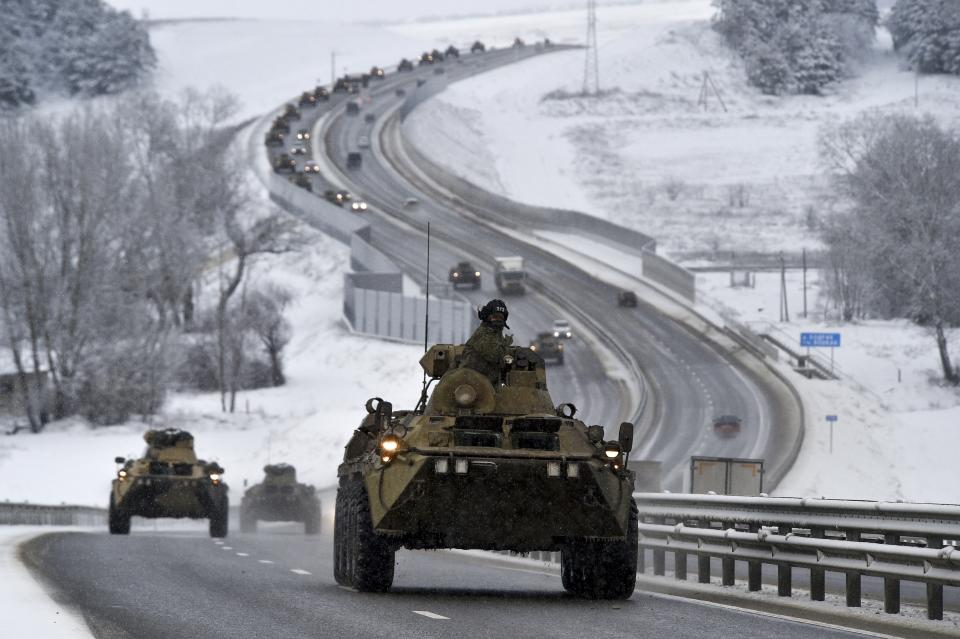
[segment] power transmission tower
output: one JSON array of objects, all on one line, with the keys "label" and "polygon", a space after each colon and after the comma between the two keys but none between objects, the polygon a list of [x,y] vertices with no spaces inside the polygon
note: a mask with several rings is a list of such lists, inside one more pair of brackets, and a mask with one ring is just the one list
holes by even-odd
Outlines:
[{"label": "power transmission tower", "polygon": [[598,54],[596,30],[596,0],[588,0],[587,7],[587,36],[586,51],[583,86],[583,95],[595,95],[599,93],[599,77]]}]

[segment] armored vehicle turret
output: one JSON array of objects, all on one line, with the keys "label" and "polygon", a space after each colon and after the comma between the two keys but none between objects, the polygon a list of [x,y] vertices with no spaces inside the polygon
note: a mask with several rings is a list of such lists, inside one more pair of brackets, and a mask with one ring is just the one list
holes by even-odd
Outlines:
[{"label": "armored vehicle turret", "polygon": [[178,429],[148,430],[143,436],[148,446],[143,456],[135,460],[127,460],[120,456],[115,459],[116,463],[122,465],[112,483],[109,504],[109,530],[111,534],[129,534],[131,516],[151,518],[209,518],[209,531],[211,537],[226,537],[228,529],[228,487],[222,480],[224,469],[216,463],[196,459],[192,434]]},{"label": "armored vehicle turret", "polygon": [[306,535],[317,535],[320,530],[321,505],[313,486],[297,482],[296,469],[290,464],[281,463],[267,465],[263,468],[265,476],[263,481],[248,488],[243,496],[241,504],[241,532],[255,532],[259,521],[293,521],[304,522]]},{"label": "armored vehicle turret", "polygon": [[495,385],[482,373],[459,365],[465,347],[441,343],[432,347],[419,362],[430,380],[415,410],[394,411],[390,403],[375,397],[367,402],[367,414],[347,446],[339,472],[334,548],[336,582],[363,591],[383,591],[392,585],[395,553],[399,548],[422,549],[453,548],[516,551],[560,551],[564,588],[587,598],[628,598],[634,590],[637,562],[637,509],[632,497],[635,474],[627,468],[627,457],[632,447],[633,424],[622,423],[618,439],[604,441],[604,429],[575,419],[576,409],[571,403],[555,405],[547,386],[543,359],[526,347],[507,347]]}]

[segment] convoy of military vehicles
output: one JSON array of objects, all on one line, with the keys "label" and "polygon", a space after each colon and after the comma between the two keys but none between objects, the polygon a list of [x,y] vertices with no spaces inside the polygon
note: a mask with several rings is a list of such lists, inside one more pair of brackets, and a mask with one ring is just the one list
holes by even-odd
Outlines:
[{"label": "convoy of military vehicles", "polygon": [[[419,361],[427,378],[420,401],[412,410],[394,410],[390,402],[375,397],[366,403],[367,413],[347,445],[338,472],[334,540],[336,583],[362,591],[384,591],[392,587],[396,549],[452,548],[560,552],[563,588],[587,598],[623,599],[633,593],[637,564],[637,509],[632,497],[634,476],[627,463],[633,442],[633,424],[623,423],[616,439],[606,439],[604,428],[579,421],[572,403],[555,404],[548,389],[545,362],[564,364],[564,340],[573,336],[568,323],[559,319],[551,331],[540,332],[528,347],[509,346],[499,364],[500,374],[496,385],[480,372],[461,365],[464,345],[436,344]],[[223,538],[228,532],[228,489],[219,464],[196,459],[193,437],[184,430],[148,430],[146,453],[139,459],[115,458],[119,467],[109,495],[109,532],[128,535],[132,516],[209,518],[209,535]],[[240,502],[240,529],[252,534],[261,521],[302,521],[306,535],[320,532],[321,504],[314,487],[298,482],[295,467],[275,462],[264,467],[263,481],[247,488]],[[298,105],[287,103],[264,137],[266,146],[286,147],[291,122],[301,118],[298,106],[310,108],[338,93],[354,94],[387,72],[374,66],[368,74],[338,77],[330,89],[319,86],[300,95]],[[310,173],[319,177],[319,165],[309,157],[310,129],[299,128],[293,146],[272,156],[273,170],[288,173],[293,184],[313,191]],[[501,294],[525,294],[527,277],[523,256],[494,257],[493,282]],[[450,268],[449,283],[479,290],[482,272],[467,260]],[[328,187],[321,195],[332,203],[362,212],[367,205],[343,190]],[[415,59],[422,66],[460,58],[460,50],[451,44],[444,52],[434,48]],[[718,418],[713,428],[724,435],[740,427],[730,416]],[[636,295],[624,290],[617,299],[621,306],[636,306]],[[349,169],[363,165],[360,151],[346,155]],[[347,114],[360,113],[359,99],[346,100]],[[485,52],[486,46],[478,40],[468,48],[474,54]],[[413,61],[402,59],[396,70],[413,71]],[[292,153],[307,155],[300,172]],[[408,197],[403,206],[413,208],[418,200]],[[372,112],[365,119],[368,124],[376,120]],[[512,46],[524,47],[519,37]]]}]

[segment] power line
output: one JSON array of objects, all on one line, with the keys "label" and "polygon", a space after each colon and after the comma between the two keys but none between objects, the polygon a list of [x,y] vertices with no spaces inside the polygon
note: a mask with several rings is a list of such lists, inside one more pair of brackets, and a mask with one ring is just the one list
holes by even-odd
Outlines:
[{"label": "power line", "polygon": [[587,27],[586,50],[583,85],[583,95],[595,95],[599,93],[599,67],[596,28],[596,0],[588,0],[587,7]]}]

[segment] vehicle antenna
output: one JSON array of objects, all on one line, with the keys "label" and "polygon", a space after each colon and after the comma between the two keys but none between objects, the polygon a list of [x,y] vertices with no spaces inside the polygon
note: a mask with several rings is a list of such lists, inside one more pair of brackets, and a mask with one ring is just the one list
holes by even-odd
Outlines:
[{"label": "vehicle antenna", "polygon": [[[429,270],[430,266],[430,242],[431,236],[430,223],[428,220],[427,225],[427,248],[425,298],[425,318],[424,341],[424,354],[428,349],[429,315],[429,290],[430,274]],[[426,370],[424,370],[423,376],[421,396],[417,406],[417,413],[425,409],[427,395],[428,383]]]}]

